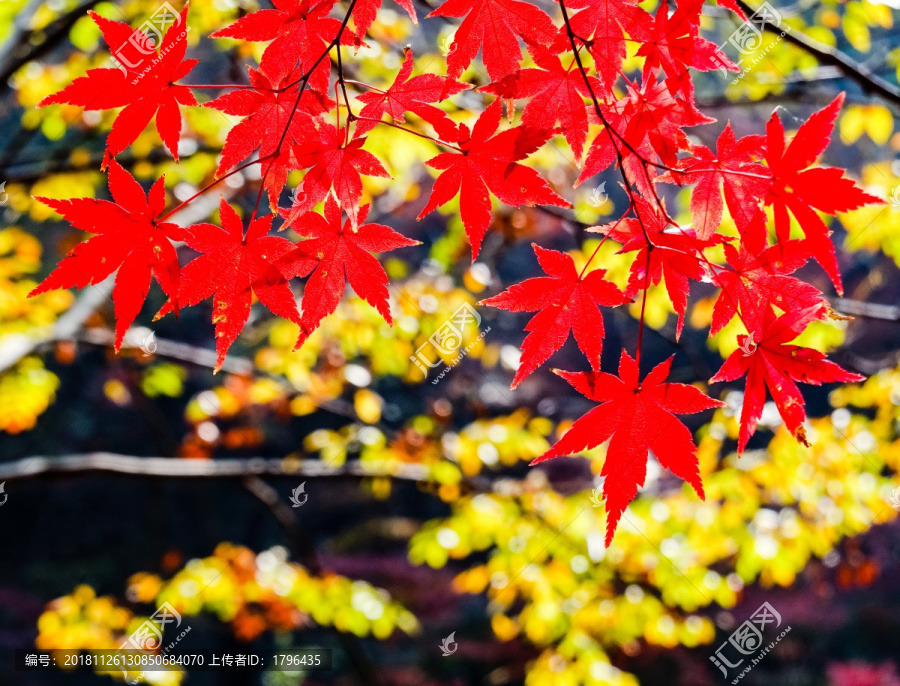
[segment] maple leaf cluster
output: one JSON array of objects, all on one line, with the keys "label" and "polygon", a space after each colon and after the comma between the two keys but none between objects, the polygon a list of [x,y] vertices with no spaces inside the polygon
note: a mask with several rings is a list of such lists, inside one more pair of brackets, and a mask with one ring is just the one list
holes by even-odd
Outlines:
[{"label": "maple leaf cluster", "polygon": [[[438,173],[419,218],[455,199],[475,260],[491,222],[492,195],[509,206],[571,205],[525,160],[560,133],[582,169],[575,186],[611,168],[618,169],[630,203],[617,221],[588,229],[621,246],[619,253],[632,264],[624,291],[606,279],[602,268],[577,267],[571,255],[534,245],[535,255],[546,276],[524,280],[480,304],[512,311],[536,313],[528,323],[513,388],[544,364],[572,335],[590,365],[591,372],[557,372],[578,391],[597,404],[536,462],[608,444],[603,470],[609,541],[625,508],[644,481],[649,453],[703,495],[694,439],[677,416],[722,405],[693,386],[667,382],[671,359],[640,378],[641,333],[634,358],[623,349],[617,377],[600,369],[604,330],[602,310],[631,302],[663,282],[682,331],[692,281],[712,283],[720,289],[713,311],[711,335],[739,316],[747,332],[711,382],[746,380],[738,449],[742,453],[757,425],[768,388],[789,430],[803,442],[804,402],[796,382],[817,384],[860,379],[810,349],[791,343],[809,324],[830,315],[820,290],[794,275],[810,259],[822,266],[839,294],[843,288],[830,231],[822,217],[877,202],[837,168],[813,166],[828,144],[844,95],[812,115],[789,141],[777,112],[762,135],[737,136],[729,122],[712,149],[692,141],[685,129],[715,122],[696,108],[691,71],[739,70],[699,34],[703,0],[684,0],[671,12],[666,0],[651,14],[634,0],[561,0],[557,18],[525,0],[446,0],[428,16],[461,19],[446,56],[446,74],[414,74],[414,57],[407,47],[394,82],[381,89],[344,78],[343,59],[364,43],[382,0],[349,0],[343,12],[334,0],[274,0],[274,9],[255,10],[211,35],[215,38],[267,43],[258,65],[247,69],[247,83],[209,86],[226,92],[200,105],[187,79],[198,61],[186,58],[187,3],[144,69],[93,69],[41,103],[119,110],[107,139],[103,167],[108,169],[111,200],[39,198],[76,227],[93,235],[67,255],[34,293],[95,283],[115,273],[116,349],[139,312],[154,277],[168,298],[157,317],[211,299],[219,367],[249,317],[254,296],[273,313],[299,325],[298,348],[338,305],[347,284],[391,323],[388,275],[373,254],[418,244],[381,223],[366,223],[369,207],[363,204],[363,176],[390,178],[381,161],[364,146],[387,125],[429,139],[442,150],[425,164]],[[154,119],[161,140],[177,161],[182,107],[209,107],[242,119],[228,133],[213,180],[200,194],[250,165],[260,164],[261,182],[254,209],[246,223],[223,198],[218,222],[182,227],[168,220],[193,198],[167,211],[162,178],[146,193],[116,159]],[[457,121],[438,105],[471,87],[460,80],[480,54],[489,82],[477,90],[494,98],[472,123]],[[662,196],[672,185],[691,186],[691,226],[680,226],[669,214]],[[91,14],[112,51],[135,34],[128,25]],[[305,172],[289,207],[277,206],[291,172]],[[635,74],[623,70],[627,40],[635,43],[643,65]],[[182,266],[176,249],[181,242],[199,254]],[[721,231],[726,208],[737,229],[736,239]],[[276,218],[300,240],[271,234]],[[299,305],[291,285],[294,279],[306,279]],[[411,0],[397,0],[414,22],[418,21]],[[511,125],[516,100],[525,102],[519,123]],[[707,253],[724,251],[725,264],[715,264]],[[502,127],[502,103],[506,102],[511,123]],[[743,18],[734,0],[719,2]],[[258,213],[263,194],[270,210]],[[775,216],[771,232],[766,207]]]}]

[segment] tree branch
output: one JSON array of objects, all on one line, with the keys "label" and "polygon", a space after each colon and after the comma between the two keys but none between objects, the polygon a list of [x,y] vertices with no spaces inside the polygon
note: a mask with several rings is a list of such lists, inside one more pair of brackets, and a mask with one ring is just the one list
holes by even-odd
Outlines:
[{"label": "tree branch", "polygon": [[358,461],[352,461],[340,466],[333,466],[323,460],[308,460],[297,463],[287,463],[281,458],[222,458],[203,460],[155,457],[139,457],[103,452],[58,456],[32,456],[15,461],[0,463],[0,483],[9,480],[18,481],[52,475],[100,473],[161,478],[230,479],[265,475],[284,478],[361,478],[380,477],[415,482],[431,482],[428,466],[417,464],[398,464],[375,467]]},{"label": "tree branch", "polygon": [[[29,184],[39,180],[50,174],[63,173],[98,172],[103,159],[103,155],[93,155],[84,162],[73,163],[70,149],[68,155],[58,158],[49,158],[46,154],[40,157],[36,156],[32,159],[24,159],[18,156],[9,164],[0,163],[0,171],[5,172],[5,180],[9,183]],[[171,161],[171,157],[162,149],[158,148],[139,158],[133,155],[121,155],[116,158],[120,165],[134,174],[135,164],[146,162],[155,164]],[[189,155],[181,155],[180,160],[186,161],[203,154],[216,155],[220,153],[220,149],[204,145]],[[96,136],[96,132],[88,132],[81,142],[87,142]],[[10,173],[11,168],[31,167],[31,169],[15,173]],[[37,170],[37,165],[46,165]]]},{"label": "tree branch", "polygon": [[841,313],[875,319],[890,321],[900,321],[900,307],[892,305],[880,304],[842,298],[837,298],[834,302],[834,309]]},{"label": "tree branch", "polygon": [[[217,356],[216,351],[168,339],[154,338],[158,348],[152,354],[157,357],[175,360],[200,367],[211,369],[216,368]],[[284,382],[284,377],[271,374],[258,369],[249,358],[228,355],[221,366],[223,371],[241,376],[251,376],[256,373]],[[115,333],[109,329],[91,328],[71,337],[76,341],[99,346],[112,346],[115,339]],[[134,327],[129,329],[122,344],[121,349],[140,350],[140,342],[135,340],[133,333],[140,331],[143,327]]]},{"label": "tree branch", "polygon": [[[831,47],[821,43],[801,33],[791,31],[783,33],[783,40],[800,48],[812,55],[822,64],[836,67],[847,77],[857,83],[865,92],[877,94],[900,108],[900,89],[853,60],[843,53]],[[770,33],[782,35],[783,29],[766,18],[763,22],[763,28]],[[749,16],[755,14],[756,10],[744,0],[736,0],[737,5]]]},{"label": "tree branch", "polygon": [[11,76],[21,67],[51,50],[61,39],[65,38],[72,27],[90,9],[101,0],[90,0],[74,8],[66,14],[61,16],[39,31],[29,31],[28,25],[36,12],[43,4],[42,0],[31,0],[28,6],[16,15],[14,22],[14,30],[0,56],[0,92],[10,87],[8,82]]}]

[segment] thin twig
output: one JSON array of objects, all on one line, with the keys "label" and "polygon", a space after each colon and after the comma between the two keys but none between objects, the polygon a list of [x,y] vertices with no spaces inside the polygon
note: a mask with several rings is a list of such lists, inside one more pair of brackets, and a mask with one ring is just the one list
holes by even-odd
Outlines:
[{"label": "thin twig", "polygon": [[900,307],[894,305],[880,304],[842,298],[837,298],[834,302],[833,306],[836,311],[847,314],[857,316],[888,321],[900,321]]}]

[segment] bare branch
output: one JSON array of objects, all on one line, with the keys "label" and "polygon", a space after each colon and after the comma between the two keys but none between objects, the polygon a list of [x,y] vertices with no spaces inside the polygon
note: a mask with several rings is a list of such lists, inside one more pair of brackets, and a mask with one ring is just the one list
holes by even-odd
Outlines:
[{"label": "bare branch", "polygon": [[[155,338],[157,347],[153,354],[158,357],[176,360],[201,367],[212,369],[216,367],[217,353],[213,350],[167,339]],[[222,371],[242,376],[251,376],[255,373],[262,373],[250,359],[236,356],[228,356],[221,366]],[[90,328],[72,338],[80,342],[101,346],[112,346],[115,339],[115,333],[110,329]],[[122,345],[122,350],[131,349],[139,349],[139,343],[132,334],[140,329],[133,328],[128,330]],[[287,382],[283,377],[270,375],[277,380]]]},{"label": "bare branch", "polygon": [[206,460],[194,460],[174,458],[128,456],[114,453],[98,452],[60,456],[34,456],[11,462],[0,463],[0,481],[32,479],[47,475],[99,473],[153,477],[168,477],[206,479],[229,479],[264,475],[287,478],[351,478],[382,477],[415,482],[431,482],[428,466],[419,464],[401,464],[373,466],[354,460],[338,467],[321,460],[309,460],[296,463],[273,457],[221,458]]},{"label": "bare branch", "polygon": [[29,25],[36,12],[44,4],[42,0],[31,0],[28,5],[15,15],[13,32],[6,44],[0,52],[0,91],[9,88],[9,78],[21,67],[52,49],[58,42],[67,37],[70,30],[78,20],[84,16],[87,11],[97,4],[100,0],[90,0],[74,8],[66,14],[61,16],[47,26],[38,31],[29,31]]},{"label": "bare branch", "polygon": [[[804,50],[815,57],[822,64],[835,67],[841,71],[844,75],[858,84],[865,92],[877,94],[900,108],[900,89],[853,60],[843,53],[802,34],[793,31],[787,32],[767,19],[763,19],[763,26],[766,31],[782,36],[784,41],[792,44]],[[755,14],[756,10],[744,0],[736,0],[737,5],[749,16]]]},{"label": "bare branch", "polygon": [[900,307],[892,305],[880,304],[842,298],[837,298],[834,303],[834,307],[837,311],[851,315],[883,320],[890,321],[900,321]]}]

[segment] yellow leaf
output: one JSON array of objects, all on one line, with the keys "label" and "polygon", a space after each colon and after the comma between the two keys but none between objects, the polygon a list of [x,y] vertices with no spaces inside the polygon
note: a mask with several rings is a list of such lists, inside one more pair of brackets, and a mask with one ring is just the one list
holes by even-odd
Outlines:
[{"label": "yellow leaf", "polygon": [[873,105],[866,108],[866,129],[869,136],[874,142],[880,145],[884,145],[889,140],[894,129],[893,122],[893,117],[890,111],[886,107],[879,105]]},{"label": "yellow leaf", "polygon": [[376,393],[367,389],[359,389],[354,396],[354,409],[358,417],[364,422],[370,424],[376,423],[380,420],[383,403],[382,398]]},{"label": "yellow leaf", "polygon": [[839,124],[840,138],[845,145],[855,143],[866,129],[866,125],[864,112],[864,108],[856,106],[851,106],[846,108],[845,113],[841,116]]}]

